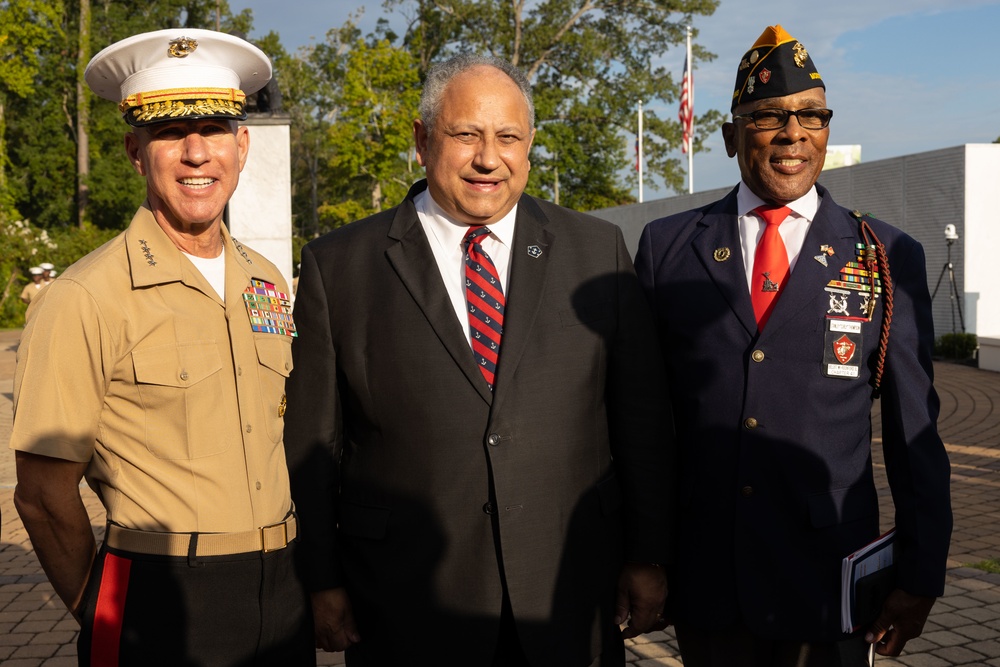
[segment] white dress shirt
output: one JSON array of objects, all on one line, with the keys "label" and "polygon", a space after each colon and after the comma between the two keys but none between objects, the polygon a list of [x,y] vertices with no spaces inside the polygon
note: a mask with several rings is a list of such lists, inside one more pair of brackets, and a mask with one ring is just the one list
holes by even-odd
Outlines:
[{"label": "white dress shirt", "polygon": [[[789,262],[789,276],[793,270],[802,248],[806,235],[819,207],[821,199],[814,185],[804,196],[788,204],[791,212],[784,222],[779,225],[779,233],[785,245]],[[749,189],[745,182],[741,181],[737,195],[739,233],[747,279],[748,291],[752,288],[754,257],[757,245],[761,238],[766,224],[758,214],[754,213],[754,208],[767,204]]]},{"label": "white dress shirt", "polygon": [[[433,199],[427,189],[414,198],[418,219],[427,237],[439,271],[457,317],[466,334],[466,339],[471,349],[471,335],[466,301],[464,243],[469,226],[465,223],[453,220]],[[480,238],[480,243],[495,265],[506,297],[509,283],[510,250],[513,240],[517,207],[516,203],[511,211],[499,221],[488,225],[490,234]]]}]

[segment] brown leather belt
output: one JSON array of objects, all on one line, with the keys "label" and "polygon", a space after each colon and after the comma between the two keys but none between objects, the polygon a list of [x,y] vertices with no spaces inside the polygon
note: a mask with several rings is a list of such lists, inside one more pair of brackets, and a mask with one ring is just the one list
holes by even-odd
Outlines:
[{"label": "brown leather belt", "polygon": [[[108,546],[120,550],[144,554],[183,557],[202,557],[231,555],[254,552],[270,552],[285,548],[297,535],[297,520],[293,513],[283,522],[248,531],[233,533],[164,533],[129,529],[113,524],[108,525],[105,540]],[[194,542],[194,552],[192,555],[192,542]]]}]

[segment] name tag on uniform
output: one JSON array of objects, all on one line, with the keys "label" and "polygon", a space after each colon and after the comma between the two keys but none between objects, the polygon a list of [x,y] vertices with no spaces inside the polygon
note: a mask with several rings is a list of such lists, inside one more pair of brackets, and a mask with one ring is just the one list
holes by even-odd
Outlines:
[{"label": "name tag on uniform", "polygon": [[862,321],[830,318],[827,322],[825,336],[823,365],[825,376],[845,379],[856,379],[860,377],[860,365],[863,357],[862,350]]}]

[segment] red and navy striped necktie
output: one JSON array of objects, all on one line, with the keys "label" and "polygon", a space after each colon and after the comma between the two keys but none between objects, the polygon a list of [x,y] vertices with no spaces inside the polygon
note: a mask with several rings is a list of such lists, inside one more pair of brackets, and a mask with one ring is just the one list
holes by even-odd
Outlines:
[{"label": "red and navy striped necktie", "polygon": [[480,243],[480,238],[490,233],[486,226],[474,226],[469,228],[465,238],[466,251],[465,256],[466,295],[473,353],[483,375],[492,390],[494,382],[503,328],[505,301],[502,285],[498,272],[493,262]]}]

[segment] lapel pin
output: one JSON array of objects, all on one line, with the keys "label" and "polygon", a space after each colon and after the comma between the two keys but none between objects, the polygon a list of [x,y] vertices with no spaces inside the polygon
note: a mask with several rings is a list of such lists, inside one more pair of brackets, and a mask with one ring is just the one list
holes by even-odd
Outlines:
[{"label": "lapel pin", "polygon": [[527,249],[528,255],[534,258],[540,257],[543,253],[542,249],[537,245],[530,245]]},{"label": "lapel pin", "polygon": [[825,254],[821,254],[813,257],[814,259],[823,266],[826,267],[828,266],[827,255]]},{"label": "lapel pin", "polygon": [[714,250],[713,259],[717,262],[724,262],[728,260],[731,255],[731,250],[727,247],[722,247]]}]

